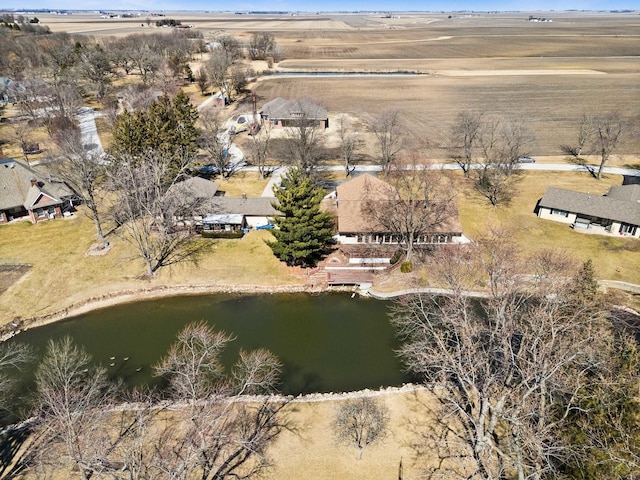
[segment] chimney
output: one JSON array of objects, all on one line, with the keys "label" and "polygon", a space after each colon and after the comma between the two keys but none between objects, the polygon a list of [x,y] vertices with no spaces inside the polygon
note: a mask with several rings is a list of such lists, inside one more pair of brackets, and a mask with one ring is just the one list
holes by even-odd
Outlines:
[{"label": "chimney", "polygon": [[31,186],[36,186],[38,182],[37,183],[37,179],[32,177],[30,180]]}]

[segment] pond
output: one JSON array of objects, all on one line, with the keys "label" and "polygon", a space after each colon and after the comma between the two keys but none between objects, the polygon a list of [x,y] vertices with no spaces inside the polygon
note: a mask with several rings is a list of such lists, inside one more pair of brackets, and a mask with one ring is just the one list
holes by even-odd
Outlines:
[{"label": "pond", "polygon": [[388,303],[357,297],[352,299],[350,292],[314,295],[304,294],[242,295],[222,294],[172,297],[125,304],[94,311],[71,319],[26,331],[14,339],[31,344],[42,354],[49,338],[58,339],[68,335],[90,352],[94,359],[109,369],[113,377],[120,377],[129,385],[158,384],[158,379],[153,376],[152,365],[160,359],[174,340],[178,331],[190,322],[203,320],[216,329],[232,334],[236,337],[224,353],[223,361],[228,367],[236,361],[239,349],[267,348],[277,355],[284,364],[283,381],[279,390],[288,394],[355,390],[400,385],[412,379],[402,372],[401,364],[394,352],[398,344],[388,320]]}]

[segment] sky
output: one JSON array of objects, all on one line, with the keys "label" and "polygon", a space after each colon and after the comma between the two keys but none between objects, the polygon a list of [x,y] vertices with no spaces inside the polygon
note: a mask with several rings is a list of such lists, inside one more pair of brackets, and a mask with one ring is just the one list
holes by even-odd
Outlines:
[{"label": "sky", "polygon": [[524,2],[520,0],[437,0],[429,1],[399,0],[272,0],[268,2],[257,0],[234,0],[233,2],[217,0],[71,0],[0,0],[0,9],[59,9],[82,10],[147,10],[151,11],[166,10],[251,11],[289,11],[312,12],[363,11],[457,11],[462,10],[485,11],[511,11],[590,10],[611,10],[640,9],[640,2],[635,0],[531,0]]}]

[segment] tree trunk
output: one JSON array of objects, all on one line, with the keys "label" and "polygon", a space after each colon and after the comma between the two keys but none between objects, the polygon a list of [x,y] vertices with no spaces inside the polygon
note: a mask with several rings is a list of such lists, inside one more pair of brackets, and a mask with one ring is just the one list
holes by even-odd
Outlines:
[{"label": "tree trunk", "polygon": [[597,173],[597,179],[601,179],[604,166],[608,159],[608,156],[604,154],[603,154],[601,158],[601,162]]},{"label": "tree trunk", "polygon": [[93,217],[95,227],[96,229],[97,241],[99,242],[103,242],[104,240],[104,235],[102,229],[101,224],[97,215],[95,211],[94,213],[94,219]]}]

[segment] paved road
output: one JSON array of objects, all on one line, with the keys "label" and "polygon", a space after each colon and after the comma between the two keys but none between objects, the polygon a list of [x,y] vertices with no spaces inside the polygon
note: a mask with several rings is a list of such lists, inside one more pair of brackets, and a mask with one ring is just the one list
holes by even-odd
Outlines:
[{"label": "paved road", "polygon": [[[593,172],[597,171],[597,166],[587,166],[567,164],[546,164],[538,163],[536,164],[521,164],[519,168],[523,170],[540,171],[556,171],[579,172]],[[625,168],[617,167],[604,167],[604,173],[640,177],[640,169]],[[381,167],[376,165],[360,165],[355,167],[355,172],[377,172],[381,171]],[[454,163],[447,163],[445,164],[432,164],[429,168],[433,169],[460,170],[460,166]],[[324,166],[319,168],[320,170],[331,171],[343,171],[345,166]],[[242,170],[253,171],[258,171],[258,167],[248,166]],[[282,173],[287,167],[280,167],[275,171]]]}]

